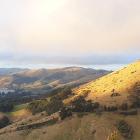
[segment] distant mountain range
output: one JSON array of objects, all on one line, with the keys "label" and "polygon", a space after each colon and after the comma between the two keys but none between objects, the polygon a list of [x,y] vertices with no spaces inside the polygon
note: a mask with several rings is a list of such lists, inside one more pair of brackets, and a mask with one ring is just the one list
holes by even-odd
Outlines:
[{"label": "distant mountain range", "polygon": [[65,67],[67,68],[53,69],[29,69],[7,68],[0,68],[0,88],[21,89],[23,89],[35,92],[39,92],[43,93],[50,90],[65,86],[76,86],[89,82],[107,74],[111,72],[110,71],[102,70],[97,70],[79,67]]}]

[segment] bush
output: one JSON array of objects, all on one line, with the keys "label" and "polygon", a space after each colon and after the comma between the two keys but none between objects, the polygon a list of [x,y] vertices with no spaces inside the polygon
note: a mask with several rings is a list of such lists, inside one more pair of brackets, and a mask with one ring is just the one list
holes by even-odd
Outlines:
[{"label": "bush", "polygon": [[72,112],[71,109],[67,108],[68,107],[64,107],[60,110],[59,114],[62,121],[63,120],[68,117],[72,116]]},{"label": "bush", "polygon": [[46,97],[49,97],[58,96],[63,100],[67,98],[69,96],[73,94],[71,88],[72,87],[66,86],[52,90],[49,94],[48,92]]},{"label": "bush", "polygon": [[113,93],[112,92],[111,97],[113,97],[122,96],[118,93]]},{"label": "bush", "polygon": [[80,112],[82,113],[77,113],[77,117],[79,118],[83,118],[85,116],[89,114],[85,112]]},{"label": "bush", "polygon": [[72,94],[72,92],[71,88],[67,87],[64,87],[60,92],[58,95],[63,101],[65,99]]},{"label": "bush", "polygon": [[5,103],[0,103],[0,112],[11,112],[9,111],[13,110],[14,106],[12,103],[4,102]]},{"label": "bush", "polygon": [[134,132],[132,128],[128,123],[123,120],[119,121],[117,124],[117,128],[123,137],[130,139],[133,137],[133,132]]},{"label": "bush", "polygon": [[82,96],[86,98],[91,91],[92,90],[83,90],[82,94],[84,95]]},{"label": "bush", "polygon": [[9,119],[6,115],[0,114],[0,129],[10,124],[10,120]]},{"label": "bush", "polygon": [[41,112],[46,111],[46,109],[48,105],[48,101],[45,99],[43,100],[37,100],[30,103],[27,108],[32,112],[32,114],[40,113]]},{"label": "bush", "polygon": [[56,97],[52,97],[49,102],[46,108],[46,112],[50,115],[58,111],[63,107],[63,103],[61,99],[60,98],[55,96]]},{"label": "bush", "polygon": [[92,112],[99,107],[99,103],[95,102],[97,103],[92,103],[92,101],[88,100],[90,101],[86,101],[84,97],[82,96],[81,96],[76,99],[71,103],[72,107],[72,111],[75,112]]},{"label": "bush", "polygon": [[32,115],[33,114],[39,113],[45,111],[50,115],[53,113],[54,113],[58,111],[63,107],[63,103],[61,99],[59,97],[55,96],[51,98],[49,102],[47,99],[39,100],[34,101],[29,104],[27,108],[31,111],[32,111]]},{"label": "bush", "polygon": [[133,94],[130,95],[129,98],[132,104],[131,103],[131,108],[139,108],[140,106],[140,82],[136,82],[132,89]]},{"label": "bush", "polygon": [[113,112],[118,110],[118,107],[116,106],[104,106],[104,111]]},{"label": "bush", "polygon": [[93,103],[93,105],[94,109],[98,109],[100,105],[98,102],[97,102]]},{"label": "bush", "polygon": [[121,110],[125,110],[123,111],[128,110],[128,104],[127,103],[123,103],[119,108]]},{"label": "bush", "polygon": [[135,95],[132,95],[128,98],[131,98],[131,101],[132,103],[130,107],[133,108],[140,108],[140,97]]}]

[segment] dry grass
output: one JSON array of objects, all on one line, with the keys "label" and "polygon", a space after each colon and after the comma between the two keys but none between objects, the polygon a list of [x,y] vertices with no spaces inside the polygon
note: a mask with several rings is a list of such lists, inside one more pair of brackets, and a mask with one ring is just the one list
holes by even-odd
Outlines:
[{"label": "dry grass", "polygon": [[[12,139],[17,140],[24,140],[22,139],[31,140],[87,140],[106,140],[108,136],[112,130],[115,130],[115,123],[119,118],[122,119],[122,116],[115,115],[111,113],[110,114],[106,113],[101,116],[100,117],[94,114],[89,114],[80,118],[76,116],[72,117],[73,118],[68,118],[65,120],[54,125],[50,126],[46,126],[44,125],[43,127],[31,130],[32,131],[27,130],[21,131],[16,131],[9,133],[5,133],[7,134],[0,135],[0,140],[8,140]],[[121,136],[119,140],[123,140],[123,138]],[[28,133],[25,132],[28,131]]]},{"label": "dry grass", "polygon": [[[7,130],[11,130],[11,132],[10,131],[4,134],[0,135],[0,140],[8,140],[12,139],[17,140],[87,140],[106,140],[111,132],[116,131],[116,127],[115,124],[120,120],[125,120],[130,125],[131,125],[134,130],[134,136],[132,140],[139,140],[140,138],[140,132],[139,134],[140,126],[140,116],[139,114],[135,116],[125,116],[114,113],[104,113],[100,116],[97,115],[93,113],[89,114],[79,118],[76,114],[71,118],[67,118],[67,119],[63,121],[59,121],[59,122],[50,126],[46,125],[40,127],[35,129],[29,129],[22,131],[15,131],[13,128],[16,127],[21,126],[21,124],[27,125],[30,124],[34,123],[38,123],[47,119],[47,116],[41,116],[41,114],[36,115],[12,125],[4,129]],[[118,134],[118,140],[124,140],[124,139],[120,134],[119,132],[115,132]],[[12,129],[14,130],[13,132]]]},{"label": "dry grass", "polygon": [[10,113],[10,116],[13,121],[20,120],[26,118],[32,114],[29,110],[25,109],[21,109],[17,111],[15,111]]},{"label": "dry grass", "polygon": [[[78,88],[74,89],[75,96],[79,95],[78,96],[83,94],[85,90],[86,91],[89,90],[91,91],[89,94],[87,99],[91,99],[95,101],[100,102],[100,104],[107,105],[115,105],[119,104],[119,105],[125,102],[128,102],[128,96],[131,94],[133,86],[138,82],[140,82],[140,61],[138,61],[134,63],[127,66],[129,67],[126,67],[120,70],[107,75],[85,85],[81,86]],[[112,93],[119,93],[120,95],[121,96],[111,97]],[[74,97],[70,98],[65,101],[66,103],[73,99]]]}]

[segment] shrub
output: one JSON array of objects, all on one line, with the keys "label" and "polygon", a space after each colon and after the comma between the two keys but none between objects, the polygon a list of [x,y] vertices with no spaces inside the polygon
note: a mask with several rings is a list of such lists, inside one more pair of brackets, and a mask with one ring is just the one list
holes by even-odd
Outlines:
[{"label": "shrub", "polygon": [[32,115],[33,114],[39,113],[45,111],[49,114],[47,115],[51,115],[51,114],[56,112],[60,110],[63,106],[63,102],[62,101],[59,97],[55,96],[53,98],[52,96],[49,102],[47,99],[39,100],[34,101],[29,104],[27,108],[32,111]]},{"label": "shrub", "polygon": [[121,110],[125,110],[123,111],[128,110],[128,104],[127,103],[123,103],[119,108]]},{"label": "shrub", "polygon": [[133,94],[130,95],[129,98],[132,104],[131,107],[133,108],[137,108],[138,107],[139,109],[140,105],[140,82],[136,82],[132,89]]},{"label": "shrub", "polygon": [[57,97],[52,97],[46,108],[47,113],[50,115],[58,111],[63,107],[63,103],[61,99]]},{"label": "shrub", "polygon": [[84,90],[82,91],[83,97],[85,97],[86,98],[91,91],[92,90]]},{"label": "shrub", "polygon": [[88,100],[90,101],[86,101],[84,97],[82,96],[81,96],[76,99],[71,103],[72,107],[71,107],[73,112],[92,112],[99,107],[99,103],[95,102],[97,103],[92,103],[92,101]]},{"label": "shrub", "polygon": [[116,106],[104,106],[104,110],[110,112],[117,111],[118,109],[118,107]]},{"label": "shrub", "polygon": [[6,115],[2,114],[0,114],[0,128],[2,128],[10,124],[10,120],[9,119]]},{"label": "shrub", "polygon": [[59,88],[52,90],[49,94],[48,92],[47,97],[59,96],[62,100],[66,99],[67,97],[73,94],[71,88],[72,87],[66,86],[64,87]]},{"label": "shrub", "polygon": [[132,128],[128,123],[123,120],[119,121],[117,124],[117,128],[123,137],[130,139],[133,137],[133,132],[134,132]]},{"label": "shrub", "polygon": [[72,94],[72,92],[71,88],[67,87],[64,87],[60,92],[58,95],[63,101],[65,99]]},{"label": "shrub", "polygon": [[46,111],[46,109],[48,105],[48,101],[45,99],[43,100],[37,100],[30,103],[27,108],[32,112],[32,114],[40,113],[41,112]]},{"label": "shrub", "polygon": [[98,102],[94,102],[96,103],[92,103],[94,109],[98,109],[100,105]]},{"label": "shrub", "polygon": [[13,110],[14,106],[12,103],[4,102],[5,103],[0,103],[0,111],[3,112],[11,112],[9,111]]},{"label": "shrub", "polygon": [[78,118],[82,118],[87,115],[88,115],[88,113],[82,112],[78,113],[77,112],[77,116]]},{"label": "shrub", "polygon": [[113,93],[112,92],[111,97],[113,97],[122,96],[118,93]]},{"label": "shrub", "polygon": [[133,108],[139,108],[140,106],[140,97],[135,95],[132,95],[128,97],[130,98],[132,103],[130,107]]},{"label": "shrub", "polygon": [[59,114],[62,121],[63,120],[68,117],[72,116],[72,112],[70,108],[64,107],[60,110]]}]

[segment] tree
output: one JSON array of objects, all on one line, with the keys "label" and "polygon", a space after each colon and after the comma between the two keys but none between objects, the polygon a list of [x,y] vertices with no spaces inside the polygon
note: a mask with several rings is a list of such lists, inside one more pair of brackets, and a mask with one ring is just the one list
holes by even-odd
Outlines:
[{"label": "tree", "polygon": [[8,102],[10,103],[6,102],[2,102],[4,103],[0,103],[0,111],[3,112],[10,112],[14,107],[13,103]]},{"label": "tree", "polygon": [[63,88],[59,94],[58,94],[62,100],[66,99],[68,96],[72,94],[72,92],[71,88],[67,87],[66,87],[64,88]]},{"label": "tree", "polygon": [[37,100],[30,103],[27,108],[33,113],[31,114],[35,114],[41,112],[46,111],[47,106],[49,102],[45,99],[43,100]]},{"label": "tree", "polygon": [[60,110],[59,114],[62,121],[63,120],[68,117],[72,116],[72,112],[70,108],[64,107]]},{"label": "tree", "polygon": [[120,109],[126,111],[124,110],[128,110],[128,104],[127,103],[123,103],[120,107]]},{"label": "tree", "polygon": [[82,96],[81,96],[76,99],[71,103],[72,107],[72,111],[77,112],[91,112],[95,110],[93,109],[97,109],[99,107],[99,103],[95,102],[97,103],[93,103],[93,102],[89,100],[90,101],[86,101],[84,97]]},{"label": "tree", "polygon": [[29,104],[27,108],[32,111],[32,115],[33,114],[39,113],[45,111],[49,114],[47,115],[51,115],[51,114],[56,112],[60,110],[63,106],[63,103],[59,96],[53,96],[55,97],[51,97],[49,102],[47,99],[39,100],[34,101]]},{"label": "tree", "polygon": [[47,106],[46,111],[49,115],[50,115],[60,110],[63,106],[63,102],[62,101],[58,96],[55,96],[51,98],[50,101]]}]

